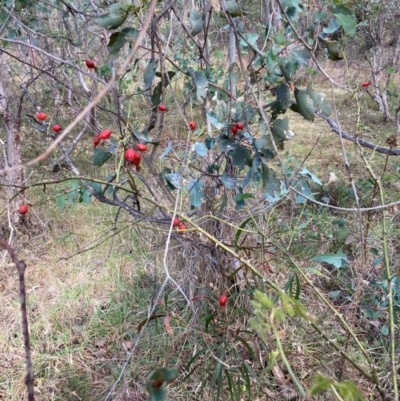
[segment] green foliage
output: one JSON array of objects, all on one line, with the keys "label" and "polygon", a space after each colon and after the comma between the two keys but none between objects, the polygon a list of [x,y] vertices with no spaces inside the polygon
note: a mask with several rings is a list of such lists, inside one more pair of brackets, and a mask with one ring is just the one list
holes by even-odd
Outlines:
[{"label": "green foliage", "polygon": [[172,383],[178,376],[178,370],[175,368],[158,368],[149,375],[146,384],[146,389],[149,394],[149,401],[164,401],[167,395],[167,391],[164,384]]}]

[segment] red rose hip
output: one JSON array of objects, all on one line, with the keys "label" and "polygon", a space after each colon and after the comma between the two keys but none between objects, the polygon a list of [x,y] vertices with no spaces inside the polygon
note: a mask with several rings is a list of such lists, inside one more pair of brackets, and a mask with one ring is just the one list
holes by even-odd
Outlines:
[{"label": "red rose hip", "polygon": [[164,112],[166,112],[168,110],[166,106],[164,104],[160,104],[158,107],[159,111]]},{"label": "red rose hip", "polygon": [[98,136],[99,140],[104,140],[109,139],[112,133],[112,131],[110,130],[105,130],[101,132],[100,132]]},{"label": "red rose hip", "polygon": [[148,150],[147,146],[144,144],[139,143],[138,145],[137,143],[137,150],[143,152]]},{"label": "red rose hip", "polygon": [[223,293],[224,294],[221,294],[218,301],[220,306],[221,308],[222,306],[222,308],[226,306],[228,299],[228,298],[227,294]]},{"label": "red rose hip", "polygon": [[190,130],[194,131],[195,129],[196,131],[197,125],[195,121],[191,121],[190,120],[189,125]]},{"label": "red rose hip", "polygon": [[37,113],[37,117],[40,121],[44,121],[46,119],[47,115],[43,112],[39,112]]},{"label": "red rose hip", "polygon": [[87,59],[85,62],[87,67],[90,69],[96,69],[96,65],[93,60]]},{"label": "red rose hip", "polygon": [[236,122],[236,128],[237,126],[238,130],[243,130],[244,126],[242,122],[238,122],[237,124]]},{"label": "red rose hip", "polygon": [[24,215],[28,212],[29,208],[27,204],[23,204],[19,207],[18,212],[19,214]]},{"label": "red rose hip", "polygon": [[54,124],[52,128],[53,131],[57,133],[59,133],[61,129],[61,126],[57,124]]},{"label": "red rose hip", "polygon": [[137,166],[140,164],[141,158],[140,153],[131,148],[128,148],[125,152],[124,156],[126,161],[127,161]]}]

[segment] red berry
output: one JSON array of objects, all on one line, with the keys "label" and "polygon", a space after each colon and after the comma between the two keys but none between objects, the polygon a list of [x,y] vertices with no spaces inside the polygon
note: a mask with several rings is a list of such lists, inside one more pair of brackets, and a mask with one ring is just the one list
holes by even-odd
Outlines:
[{"label": "red berry", "polygon": [[93,142],[95,149],[100,143],[100,138],[98,136],[94,136],[96,137],[93,137]]},{"label": "red berry", "polygon": [[221,294],[218,301],[219,301],[220,308],[221,307],[225,307],[227,303],[228,299],[228,298],[227,294],[223,293],[224,294]]},{"label": "red berry", "polygon": [[195,121],[191,121],[190,120],[189,125],[190,130],[194,131],[195,129],[196,131],[197,125]]},{"label": "red berry", "polygon": [[137,143],[137,147],[138,151],[147,151],[148,149],[146,145],[144,144],[139,143],[138,145]]},{"label": "red berry", "polygon": [[180,225],[180,221],[178,217],[175,217],[173,221],[173,225],[174,227],[178,227]]},{"label": "red berry", "polygon": [[235,125],[231,127],[231,132],[232,130],[233,135],[236,135],[239,129],[238,129],[237,125]]},{"label": "red berry", "polygon": [[54,126],[53,124],[52,130],[57,133],[61,130],[61,126],[57,124],[55,124]]},{"label": "red berry", "polygon": [[362,87],[366,88],[367,87],[371,84],[370,83],[369,81],[366,81],[362,83]]},{"label": "red berry", "polygon": [[139,166],[141,159],[140,153],[131,148],[130,148],[125,151],[125,155],[124,156],[126,161],[127,161],[135,165],[135,166]]},{"label": "red berry", "polygon": [[110,130],[105,130],[99,133],[98,137],[100,140],[104,140],[109,139],[112,133],[112,131]]},{"label": "red berry", "polygon": [[166,106],[164,104],[160,104],[158,108],[160,110],[158,111],[165,112],[168,110]]},{"label": "red berry", "polygon": [[39,112],[37,113],[37,117],[40,121],[44,121],[46,119],[47,115],[43,112]]},{"label": "red berry", "polygon": [[93,60],[88,59],[84,62],[86,62],[86,66],[90,69],[96,69],[96,65]]},{"label": "red berry", "polygon": [[23,204],[19,207],[18,212],[19,214],[23,215],[27,213],[29,208],[27,204]]},{"label": "red berry", "polygon": [[178,231],[180,234],[184,234],[183,233],[186,229],[186,225],[182,222],[180,222],[178,226]]},{"label": "red berry", "polygon": [[236,128],[237,126],[238,130],[243,130],[244,126],[242,122],[238,122],[237,124],[236,122]]}]

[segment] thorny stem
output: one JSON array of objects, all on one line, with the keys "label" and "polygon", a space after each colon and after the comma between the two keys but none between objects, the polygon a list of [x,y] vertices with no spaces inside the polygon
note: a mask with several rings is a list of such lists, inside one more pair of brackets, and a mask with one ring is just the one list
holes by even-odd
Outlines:
[{"label": "thorny stem", "polygon": [[13,262],[16,266],[18,271],[19,281],[19,290],[21,310],[22,320],[22,327],[24,343],[25,353],[26,367],[27,375],[26,373],[25,383],[27,388],[28,394],[28,401],[34,401],[34,379],[31,355],[28,321],[27,315],[26,298],[25,279],[25,275],[26,265],[24,261],[18,259],[18,258],[11,246],[8,243],[3,236],[0,235],[0,245],[7,250]]},{"label": "thorny stem", "polygon": [[[399,399],[396,366],[396,352],[395,329],[395,317],[393,297],[393,292],[392,281],[393,277],[391,271],[389,260],[389,253],[387,241],[386,213],[385,209],[382,209],[382,239],[383,245],[384,263],[388,289],[388,304],[389,322],[390,344],[390,361],[394,399]],[[382,187],[381,178],[376,176],[367,160],[363,156],[363,159],[367,169],[374,180],[379,190],[381,204],[385,203],[384,192]]]}]

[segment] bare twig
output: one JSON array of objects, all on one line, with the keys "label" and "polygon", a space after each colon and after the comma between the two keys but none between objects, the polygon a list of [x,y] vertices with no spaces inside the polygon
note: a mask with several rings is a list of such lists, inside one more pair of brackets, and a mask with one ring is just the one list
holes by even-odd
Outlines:
[{"label": "bare twig", "polygon": [[26,368],[27,374],[26,373],[25,383],[27,388],[28,394],[28,401],[34,401],[34,379],[31,355],[29,332],[28,323],[26,301],[25,276],[26,265],[24,261],[18,259],[18,258],[12,247],[10,246],[3,236],[0,235],[0,245],[7,250],[12,260],[16,266],[18,271],[19,281],[19,291],[21,308],[22,322],[22,326],[24,343],[26,364]]}]

